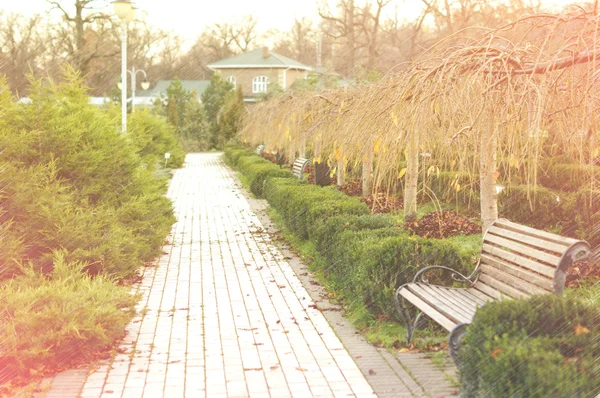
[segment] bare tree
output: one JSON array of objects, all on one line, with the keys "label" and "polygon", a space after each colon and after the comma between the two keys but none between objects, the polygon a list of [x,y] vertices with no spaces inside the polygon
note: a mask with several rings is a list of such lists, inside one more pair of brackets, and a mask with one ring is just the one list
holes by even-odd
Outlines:
[{"label": "bare tree", "polygon": [[380,45],[380,33],[382,21],[382,12],[384,8],[391,3],[391,0],[376,0],[374,4],[368,2],[362,9],[360,16],[360,30],[362,31],[365,42],[364,46],[367,50],[367,60],[366,67],[371,70],[375,68],[379,54],[378,50]]},{"label": "bare tree", "polygon": [[311,65],[316,63],[317,55],[317,40],[319,40],[318,33],[315,31],[311,20],[305,17],[301,19],[295,19],[294,24],[290,30],[282,34],[275,32],[271,32],[271,37],[283,37],[274,45],[274,51],[280,54],[294,59],[306,64]]},{"label": "bare tree", "polygon": [[53,9],[61,14],[65,23],[56,26],[54,34],[55,44],[54,48],[56,56],[60,57],[69,62],[85,76],[90,70],[90,65],[94,59],[112,57],[117,55],[118,51],[114,49],[114,46],[106,45],[107,41],[111,41],[111,32],[114,31],[110,16],[100,10],[106,9],[108,2],[104,0],[47,0]]},{"label": "bare tree", "polygon": [[248,15],[237,20],[234,24],[230,26],[231,31],[231,35],[237,47],[241,52],[245,52],[249,50],[249,47],[253,44],[257,37],[256,30],[257,20],[254,16]]},{"label": "bare tree", "polygon": [[0,13],[0,74],[6,76],[8,81],[9,86],[13,91],[23,94],[27,84],[27,79],[26,75],[30,72],[34,73],[39,70],[40,63],[45,51],[39,27],[42,19],[39,15],[35,15],[30,18],[26,18],[18,14],[9,14],[7,15]]},{"label": "bare tree", "polygon": [[333,14],[326,3],[321,3],[318,10],[319,14],[323,21],[323,32],[328,36],[342,43],[342,56],[343,60],[342,65],[344,65],[342,72],[346,74],[353,74],[357,63],[357,57],[356,55],[358,47],[357,39],[359,27],[359,23],[357,20],[357,14],[359,10],[355,5],[354,0],[340,0],[336,7],[339,11],[338,15]]}]

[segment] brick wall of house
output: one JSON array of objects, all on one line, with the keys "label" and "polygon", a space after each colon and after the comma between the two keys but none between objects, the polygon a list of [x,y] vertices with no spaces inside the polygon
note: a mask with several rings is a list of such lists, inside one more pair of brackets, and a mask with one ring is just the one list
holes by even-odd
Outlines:
[{"label": "brick wall of house", "polygon": [[[252,92],[252,80],[258,76],[268,76],[270,83],[276,83],[282,87],[283,87],[283,82],[284,68],[280,69],[274,68],[250,68],[246,69],[240,68],[225,68],[219,70],[223,79],[227,80],[230,76],[234,76],[236,80],[236,85],[241,85],[244,96],[250,97],[260,95]],[[296,79],[304,79],[307,72],[290,69],[286,71],[286,89],[290,87]]]}]

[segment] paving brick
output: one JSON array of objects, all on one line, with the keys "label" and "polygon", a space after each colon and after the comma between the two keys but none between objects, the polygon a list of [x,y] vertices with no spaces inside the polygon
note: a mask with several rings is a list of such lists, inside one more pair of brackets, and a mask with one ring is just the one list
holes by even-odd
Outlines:
[{"label": "paving brick", "polygon": [[[184,168],[175,171],[167,194],[173,201],[177,223],[173,226],[165,252],[157,261],[157,267],[144,269],[143,280],[135,288],[142,298],[137,308],[142,311],[127,328],[127,336],[121,345],[123,352],[88,376],[86,371],[69,371],[56,377],[48,394],[62,392],[61,398],[110,396],[115,397],[271,397],[346,396],[375,397],[370,381],[380,396],[420,396],[427,378],[438,381],[442,373],[423,357],[407,357],[404,362],[389,354],[380,353],[355,333],[342,316],[334,311],[321,312],[310,307],[318,297],[318,291],[298,275],[306,266],[289,261],[290,255],[274,245],[252,200],[244,197],[236,181],[216,154],[189,154]],[[416,368],[417,376],[413,379],[403,368],[408,365]],[[444,385],[437,385],[436,392],[451,391]],[[369,374],[369,368],[376,368],[377,378]]]}]

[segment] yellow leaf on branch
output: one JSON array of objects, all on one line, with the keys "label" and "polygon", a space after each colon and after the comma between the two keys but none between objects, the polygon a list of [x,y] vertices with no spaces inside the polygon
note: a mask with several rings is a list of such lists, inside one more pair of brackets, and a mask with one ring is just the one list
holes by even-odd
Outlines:
[{"label": "yellow leaf on branch", "polygon": [[499,179],[500,173],[499,171],[495,171],[492,176],[493,178],[494,183],[497,182],[498,177]]},{"label": "yellow leaf on branch", "polygon": [[577,324],[574,328],[574,333],[577,337],[577,335],[586,334],[590,332],[590,330],[580,324]]},{"label": "yellow leaf on branch", "polygon": [[405,174],[407,170],[408,169],[404,168],[403,169],[402,168],[398,174],[398,178],[397,176],[398,179],[402,179]]},{"label": "yellow leaf on branch", "polygon": [[377,155],[379,151],[382,139],[381,136],[379,136],[376,141],[374,147],[374,154]]}]

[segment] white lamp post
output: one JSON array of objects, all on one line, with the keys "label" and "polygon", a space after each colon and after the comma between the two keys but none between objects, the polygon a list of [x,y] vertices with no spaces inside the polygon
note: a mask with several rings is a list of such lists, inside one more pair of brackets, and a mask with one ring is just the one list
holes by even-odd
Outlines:
[{"label": "white lamp post", "polygon": [[[144,77],[144,81],[141,84],[142,89],[147,90],[151,83],[147,80],[147,76],[145,71],[140,69],[136,69],[133,65],[131,70],[127,70],[131,77],[132,102],[132,113],[134,112],[135,106],[135,92],[137,87],[136,78],[137,73],[142,73]],[[117,85],[119,89],[123,90],[123,85],[121,81]]]},{"label": "white lamp post", "polygon": [[[121,42],[122,52],[122,60],[121,81],[124,88],[127,88],[127,22],[133,20],[135,12],[131,2],[127,0],[119,0],[111,2],[114,7],[114,11],[117,16],[122,22]],[[127,90],[123,88],[121,97],[122,103],[122,132],[125,133],[127,129],[127,106],[126,102]]]}]

